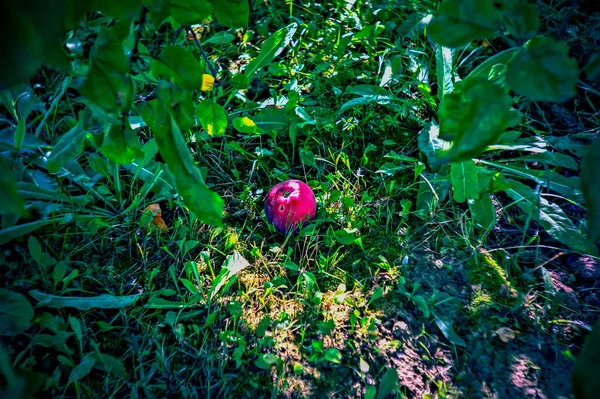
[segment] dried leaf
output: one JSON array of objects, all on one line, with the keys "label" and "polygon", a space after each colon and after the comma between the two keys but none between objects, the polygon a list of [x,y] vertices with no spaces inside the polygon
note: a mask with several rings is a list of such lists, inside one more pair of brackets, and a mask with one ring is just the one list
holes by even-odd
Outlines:
[{"label": "dried leaf", "polygon": [[495,331],[494,335],[496,335],[505,343],[507,343],[512,340],[516,338],[515,331],[507,327],[501,327]]},{"label": "dried leaf", "polygon": [[159,204],[151,204],[144,209],[144,213],[149,213],[153,218],[152,222],[158,229],[163,231],[168,230],[168,228],[166,224],[162,218],[162,212]]}]

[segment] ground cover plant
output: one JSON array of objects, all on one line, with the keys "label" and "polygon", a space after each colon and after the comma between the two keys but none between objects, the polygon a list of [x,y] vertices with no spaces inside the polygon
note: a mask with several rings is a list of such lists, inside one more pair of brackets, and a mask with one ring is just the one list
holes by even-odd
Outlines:
[{"label": "ground cover plant", "polygon": [[[291,397],[440,398],[594,398],[598,389],[600,286],[600,173],[600,64],[600,15],[591,1],[507,0],[386,1],[146,0],[70,2],[57,0],[1,4],[0,143],[0,269],[4,278],[0,293],[0,386],[2,397],[117,398]],[[265,214],[265,196],[276,183],[296,179],[307,183],[318,202],[304,208],[310,218],[295,231],[281,215]]]}]

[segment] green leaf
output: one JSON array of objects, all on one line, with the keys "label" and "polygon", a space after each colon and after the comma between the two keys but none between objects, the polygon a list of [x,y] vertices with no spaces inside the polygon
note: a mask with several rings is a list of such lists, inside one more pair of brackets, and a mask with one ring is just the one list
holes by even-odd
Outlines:
[{"label": "green leaf", "polygon": [[218,21],[229,28],[236,28],[245,27],[248,25],[249,13],[249,5],[247,0],[207,0],[211,3],[215,15]]},{"label": "green leaf", "polygon": [[200,24],[211,15],[211,5],[205,0],[170,0],[169,4],[172,17],[181,25],[185,25]]},{"label": "green leaf", "polygon": [[474,222],[478,224],[484,229],[489,230],[495,226],[497,220],[495,212],[495,208],[489,194],[485,193],[482,193],[480,198],[470,199],[468,203]]},{"label": "green leaf", "polygon": [[139,158],[144,158],[144,153],[141,149],[140,141],[135,133],[127,122],[123,124],[114,124],[106,131],[100,152],[110,160],[118,164],[127,164],[132,162]]},{"label": "green leaf", "polygon": [[588,237],[594,242],[600,241],[600,195],[599,191],[600,183],[600,138],[597,138],[590,146],[588,151],[584,158],[581,173],[581,185],[583,194],[588,211]]},{"label": "green leaf", "polygon": [[493,35],[497,30],[499,23],[499,12],[494,6],[492,0],[446,0],[441,5],[438,11],[428,27],[428,32],[433,41],[443,46],[452,48],[461,47],[467,44],[473,40],[485,39]]},{"label": "green leaf", "polygon": [[259,368],[267,370],[269,369],[278,362],[279,358],[275,355],[271,353],[266,353],[268,354],[260,354],[258,358],[254,361],[254,365]]},{"label": "green leaf", "polygon": [[179,194],[183,199],[187,207],[202,221],[214,225],[222,225],[223,201],[218,194],[209,189],[188,148],[177,121],[187,117],[187,111],[180,113],[181,103],[169,87],[164,83],[160,83],[158,90],[158,100],[154,100],[141,112],[144,119],[152,129],[161,155],[175,178],[176,186]]},{"label": "green leaf", "polygon": [[592,54],[585,67],[584,66],[584,71],[588,79],[592,81],[597,81],[600,77],[600,51]]},{"label": "green leaf", "polygon": [[438,87],[438,96],[442,101],[445,95],[450,93],[454,90],[453,71],[453,50],[449,48],[441,46],[437,46],[435,53],[436,57],[436,71]]},{"label": "green leaf", "polygon": [[236,130],[242,133],[250,133],[254,134],[261,133],[263,130],[257,126],[255,122],[250,118],[245,116],[243,117],[238,117],[233,120],[233,124]]},{"label": "green leaf", "polygon": [[528,215],[542,226],[545,231],[552,237],[563,244],[575,250],[591,254],[597,254],[598,252],[595,246],[584,237],[575,227],[573,223],[564,212],[557,204],[551,203],[527,186],[511,179],[509,188],[505,190],[506,194],[511,198],[516,201],[518,206]]},{"label": "green leaf", "polygon": [[206,45],[211,44],[227,44],[233,42],[235,39],[235,35],[229,32],[225,31],[220,31],[222,32],[217,32],[212,35],[203,41],[202,44]]},{"label": "green leaf", "polygon": [[250,79],[253,74],[261,68],[270,64],[277,55],[279,55],[288,44],[295,33],[297,29],[297,23],[293,23],[280,29],[271,35],[263,44],[258,56],[247,65],[244,71],[244,75]]},{"label": "green leaf", "polygon": [[469,74],[465,80],[470,79],[480,79],[489,80],[497,75],[497,70],[504,70],[508,63],[519,49],[518,47],[512,47],[505,50],[486,59],[474,69]]},{"label": "green leaf", "polygon": [[540,22],[539,15],[535,5],[521,2],[514,2],[506,9],[501,11],[500,16],[501,21],[512,36],[518,39],[530,39],[536,35]]},{"label": "green leaf", "polygon": [[133,100],[134,94],[133,84],[129,75],[129,65],[123,49],[122,38],[117,31],[117,27],[102,29],[95,42],[90,53],[89,66],[86,76],[78,80],[75,84],[81,94],[108,113],[118,113],[123,108],[127,108]]},{"label": "green leaf", "polygon": [[89,374],[96,361],[91,355],[87,355],[89,356],[84,357],[81,361],[76,367],[72,369],[67,383],[67,386],[71,385],[74,382],[78,381],[83,378]]},{"label": "green leaf", "polygon": [[94,368],[104,371],[114,376],[125,378],[127,375],[127,371],[125,367],[121,361],[115,357],[96,351],[90,355],[95,359]]},{"label": "green leaf", "polygon": [[98,309],[118,309],[133,305],[141,295],[119,296],[115,296],[107,294],[103,294],[93,297],[61,296],[51,295],[35,290],[29,291],[29,295],[38,301],[38,306],[47,306],[53,308],[58,308],[69,307],[81,310]]},{"label": "green leaf", "polygon": [[433,314],[435,322],[442,332],[445,337],[453,344],[459,346],[466,346],[466,342],[459,336],[457,334],[454,330],[451,323],[439,317],[435,314]]},{"label": "green leaf", "polygon": [[223,135],[227,127],[228,122],[226,113],[224,108],[213,100],[209,99],[205,99],[196,106],[196,114],[204,130],[211,136],[217,137]]},{"label": "green leaf", "polygon": [[438,151],[450,149],[451,143],[440,138],[439,137],[439,126],[432,122],[430,122],[428,126],[421,130],[418,137],[418,146],[420,151],[426,156],[428,164],[434,169],[439,163],[436,155]]},{"label": "green leaf", "polygon": [[13,172],[8,164],[4,159],[0,157],[0,198],[3,198],[0,202],[0,214],[11,213],[11,214],[22,215],[24,212],[24,202],[22,197],[18,193],[16,180]]},{"label": "green leaf", "polygon": [[477,156],[483,152],[487,146],[494,143],[504,132],[507,128],[519,122],[520,118],[516,110],[511,109],[512,99],[503,89],[485,80],[479,79],[467,79],[456,84],[455,91],[445,96],[439,108],[440,130],[440,138],[454,141],[450,149],[436,152],[437,162],[467,160]]},{"label": "green leaf", "polygon": [[56,218],[52,219],[46,219],[14,226],[0,230],[0,245],[7,243],[17,238],[32,232],[44,226],[51,224],[60,222],[63,218]]},{"label": "green leaf", "polygon": [[380,381],[379,386],[377,392],[377,399],[384,399],[389,397],[390,393],[398,391],[399,385],[399,379],[398,372],[392,368],[387,368]]},{"label": "green leaf", "polygon": [[324,359],[334,364],[341,364],[342,356],[341,352],[338,349],[334,348],[329,348],[325,351],[324,355]]},{"label": "green leaf", "polygon": [[349,245],[355,242],[356,238],[356,236],[354,232],[347,230],[349,229],[344,228],[344,229],[337,230],[334,232],[334,236],[336,240],[340,243],[344,245]]},{"label": "green leaf", "polygon": [[49,172],[54,173],[58,172],[63,166],[72,161],[83,152],[85,137],[85,132],[79,123],[62,136],[53,148],[47,160],[47,167]]},{"label": "green leaf", "polygon": [[67,265],[65,261],[59,261],[54,267],[53,269],[52,276],[54,284],[55,287],[62,280],[66,274],[66,271]]},{"label": "green leaf", "polygon": [[470,198],[479,198],[478,173],[477,168],[472,160],[466,160],[468,161],[456,162],[451,163],[451,172],[450,174],[452,186],[454,193],[453,199],[457,202],[463,202]]},{"label": "green leaf", "polygon": [[412,300],[415,305],[416,308],[421,311],[426,318],[429,318],[430,314],[429,306],[428,305],[425,299],[425,298],[420,295],[415,295],[417,296],[412,297]]},{"label": "green leaf", "polygon": [[200,89],[202,85],[202,81],[203,71],[198,61],[192,52],[181,46],[165,46],[158,59],[152,61],[151,66],[152,74],[157,78],[162,78],[172,82],[181,88],[188,90],[193,90]]},{"label": "green leaf", "polygon": [[4,288],[0,288],[0,336],[14,336],[27,330],[34,315],[33,309],[26,297],[21,294]]},{"label": "green leaf", "polygon": [[576,399],[595,399],[600,391],[600,380],[597,373],[600,368],[600,320],[598,320],[587,337],[584,345],[576,361],[573,369],[572,376],[574,394]]},{"label": "green leaf", "polygon": [[569,49],[567,44],[547,37],[536,37],[527,42],[508,64],[506,74],[507,83],[515,92],[534,101],[542,101],[563,102],[575,96],[577,83],[579,75],[579,68],[576,60],[568,56]]}]

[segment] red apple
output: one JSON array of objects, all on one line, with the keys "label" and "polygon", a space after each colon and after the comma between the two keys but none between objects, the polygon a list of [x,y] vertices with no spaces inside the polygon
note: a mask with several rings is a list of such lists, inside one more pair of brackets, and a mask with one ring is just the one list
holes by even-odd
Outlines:
[{"label": "red apple", "polygon": [[312,190],[307,184],[299,180],[288,180],[277,184],[270,189],[265,199],[264,204],[267,219],[280,233],[285,234],[290,231],[297,231],[300,223],[304,224],[311,220],[315,217],[317,208],[316,199]]}]

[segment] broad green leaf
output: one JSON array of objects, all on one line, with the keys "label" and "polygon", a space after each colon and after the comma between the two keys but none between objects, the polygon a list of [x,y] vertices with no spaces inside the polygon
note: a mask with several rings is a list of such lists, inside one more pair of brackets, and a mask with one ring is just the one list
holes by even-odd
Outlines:
[{"label": "broad green leaf", "polygon": [[[61,38],[67,27],[64,26],[65,16],[68,12],[75,13],[76,7],[67,7],[67,2],[57,1],[38,1],[34,2],[2,1],[0,5],[0,23],[2,40],[0,42],[0,53],[4,62],[0,63],[0,91],[21,83],[25,83],[37,70],[41,63],[46,63],[60,68],[69,69],[69,60],[61,45]],[[78,19],[84,14],[78,13]]]},{"label": "broad green leaf", "polygon": [[432,122],[419,132],[418,141],[419,150],[426,156],[427,162],[431,168],[435,170],[436,167],[439,163],[436,155],[437,151],[450,149],[451,143],[440,138],[439,137],[439,126]]},{"label": "broad green leaf", "polygon": [[355,242],[356,238],[356,235],[352,232],[345,228],[343,229],[337,230],[334,232],[334,236],[336,240],[340,243],[344,245],[349,245]]},{"label": "broad green leaf", "polygon": [[500,16],[501,21],[512,36],[518,39],[530,39],[536,35],[540,22],[538,11],[535,5],[522,2],[515,2],[506,9],[501,11]]},{"label": "broad green leaf", "polygon": [[176,101],[178,94],[164,83],[160,83],[158,90],[158,99],[150,102],[148,106],[141,112],[144,119],[152,129],[162,157],[175,178],[176,186],[179,194],[183,199],[187,207],[202,221],[212,225],[222,225],[223,201],[218,194],[209,189],[199,169],[196,165],[177,122],[182,119],[187,120],[187,111],[181,113],[182,101]]},{"label": "broad green leaf", "polygon": [[565,245],[577,251],[592,254],[597,254],[598,252],[595,246],[582,235],[575,227],[573,223],[558,205],[548,201],[529,187],[517,181],[510,181],[510,188],[504,190],[508,196],[518,202],[515,204],[534,220],[539,223],[550,236]]},{"label": "broad green leaf", "polygon": [[3,198],[0,202],[0,214],[11,213],[11,214],[22,215],[24,211],[24,202],[22,197],[17,193],[17,185],[15,177],[11,169],[4,159],[5,158],[0,157],[0,198]]},{"label": "broad green leaf", "polygon": [[398,372],[393,368],[387,368],[380,381],[379,386],[377,390],[377,399],[384,399],[389,397],[391,392],[397,392],[399,385],[399,379]]},{"label": "broad green leaf", "polygon": [[381,87],[373,85],[359,85],[357,86],[350,86],[346,89],[345,94],[350,94],[359,95],[360,97],[350,100],[343,104],[340,109],[340,113],[357,106],[370,104],[389,105],[402,102],[400,99],[387,90]]},{"label": "broad green leaf", "polygon": [[249,4],[247,0],[207,0],[211,3],[215,15],[218,21],[229,28],[239,28],[248,26],[249,12]]},{"label": "broad green leaf", "polygon": [[34,315],[33,309],[26,297],[21,294],[4,288],[0,288],[0,336],[14,336],[27,330]]},{"label": "broad green leaf", "polygon": [[261,133],[263,130],[257,126],[255,122],[250,118],[246,116],[242,117],[238,117],[233,120],[233,124],[236,130],[242,133],[251,133],[255,134],[257,133]]},{"label": "broad green leaf", "polygon": [[137,136],[128,123],[122,124],[113,124],[105,133],[104,140],[100,152],[110,160],[118,164],[127,164],[132,162],[139,158],[143,158],[144,154],[141,149],[141,145]]},{"label": "broad green leaf", "polygon": [[59,308],[68,307],[75,308],[79,310],[100,309],[118,309],[133,305],[142,295],[116,296],[105,294],[92,297],[62,296],[51,295],[35,290],[29,291],[29,295],[38,301],[38,306],[47,306],[53,308]]},{"label": "broad green leaf", "polygon": [[205,45],[210,44],[227,44],[233,42],[235,39],[235,35],[229,32],[225,31],[220,31],[222,32],[217,32],[212,35],[206,39],[201,42]]},{"label": "broad green leaf", "polygon": [[277,55],[279,55],[288,44],[295,33],[297,29],[297,23],[293,23],[280,29],[271,35],[263,44],[257,57],[252,60],[246,67],[243,74],[250,79],[253,74],[261,68],[270,64]]},{"label": "broad green leaf", "polygon": [[436,324],[440,329],[445,337],[453,344],[459,346],[466,346],[466,342],[455,332],[450,322],[438,316],[434,313],[434,320]]},{"label": "broad green leaf", "polygon": [[600,380],[597,373],[600,368],[600,320],[598,320],[587,337],[581,352],[577,358],[573,369],[572,376],[574,394],[576,399],[596,399],[600,390]]},{"label": "broad green leaf", "polygon": [[565,42],[559,42],[551,38],[538,36],[527,42],[508,64],[506,72],[507,84],[517,93],[524,96],[533,101],[542,101],[563,102],[575,96],[577,83],[579,76],[579,68],[576,60],[568,56],[569,48]]},{"label": "broad green leaf", "polygon": [[474,221],[484,229],[487,230],[493,228],[497,221],[496,217],[495,208],[489,194],[485,193],[482,193],[480,198],[473,199],[468,202]]},{"label": "broad green leaf", "polygon": [[47,160],[47,167],[49,172],[54,173],[58,172],[63,166],[72,161],[83,152],[85,137],[85,132],[79,123],[70,130],[61,136],[59,140],[53,148]]},{"label": "broad green leaf", "polygon": [[14,226],[0,230],[0,245],[7,243],[17,238],[32,232],[44,226],[60,222],[62,218],[54,218],[52,219],[46,219]]},{"label": "broad green leaf", "polygon": [[179,46],[165,46],[158,59],[152,61],[151,66],[152,74],[157,78],[162,78],[172,82],[184,89],[189,90],[194,90],[202,88],[202,79],[203,71],[197,59],[190,51],[183,47]]},{"label": "broad green leaf", "polygon": [[20,150],[23,144],[25,136],[26,130],[26,118],[22,117],[19,121],[15,130],[14,139],[14,147],[19,150]]},{"label": "broad green leaf", "polygon": [[554,191],[570,199],[581,203],[584,199],[582,192],[582,186],[580,178],[576,176],[566,177],[554,171],[548,170],[540,170],[532,169],[495,162],[480,160],[484,165],[492,166],[501,169],[505,174],[522,178],[530,179],[546,188]]},{"label": "broad green leaf", "polygon": [[584,158],[581,173],[581,185],[583,194],[588,211],[588,235],[592,242],[596,242],[600,240],[600,138],[597,138],[590,146],[588,152]]},{"label": "broad green leaf", "polygon": [[445,96],[439,107],[440,131],[440,137],[445,140],[452,140],[454,145],[449,149],[436,152],[437,162],[467,160],[477,156],[484,151],[487,146],[494,143],[504,132],[507,128],[518,123],[520,119],[516,110],[511,109],[512,100],[505,90],[485,80],[479,79],[468,79],[455,84],[455,91]]},{"label": "broad green leaf", "polygon": [[600,77],[600,50],[591,56],[584,68],[584,72],[589,80],[594,81],[598,80]]},{"label": "broad green leaf", "polygon": [[90,354],[82,359],[80,363],[72,369],[68,379],[67,386],[68,386],[77,381],[83,378],[89,374],[96,361]]},{"label": "broad green leaf", "polygon": [[473,40],[484,39],[492,36],[498,28],[499,22],[499,12],[494,6],[493,0],[446,0],[441,5],[428,27],[428,32],[433,41],[443,46],[453,48],[460,47],[467,44]]},{"label": "broad green leaf", "polygon": [[324,355],[324,359],[334,364],[341,364],[342,356],[341,352],[336,348],[329,348],[325,351]]},{"label": "broad green leaf", "polygon": [[54,284],[55,287],[65,276],[66,274],[67,264],[66,262],[61,260],[54,267],[52,272],[52,276]]},{"label": "broad green leaf", "polygon": [[93,103],[109,113],[118,113],[121,109],[129,106],[133,100],[134,94],[133,84],[129,75],[129,65],[123,49],[122,38],[118,36],[117,28],[103,28],[95,41],[90,53],[89,68],[85,77],[76,81],[76,86],[81,94]]},{"label": "broad green leaf", "polygon": [[452,186],[454,194],[453,197],[456,202],[463,202],[470,198],[479,198],[478,173],[477,168],[472,160],[466,160],[468,161],[456,162],[451,163],[451,172],[450,174]]},{"label": "broad green leaf", "polygon": [[221,105],[210,99],[205,99],[196,106],[196,114],[202,126],[209,135],[216,137],[223,135],[226,129],[228,122],[225,110]]},{"label": "broad green leaf", "polygon": [[200,24],[211,15],[211,5],[205,0],[170,0],[169,3],[172,17],[181,25],[185,25]]},{"label": "broad green leaf", "polygon": [[115,357],[95,351],[90,355],[95,359],[94,368],[104,371],[114,376],[123,378],[127,376],[127,371],[125,367],[121,361]]},{"label": "broad green leaf", "polygon": [[416,308],[422,312],[424,316],[424,317],[429,318],[430,314],[429,306],[428,305],[424,297],[420,295],[417,295],[411,298]]},{"label": "broad green leaf", "polygon": [[466,79],[480,79],[489,80],[497,75],[497,70],[504,70],[509,62],[515,54],[519,51],[519,47],[512,47],[505,50],[486,59],[474,69],[469,74]]},{"label": "broad green leaf", "polygon": [[436,70],[438,89],[438,96],[442,101],[446,94],[450,93],[454,90],[453,71],[453,50],[449,48],[441,46],[437,46],[435,53],[436,55]]},{"label": "broad green leaf", "polygon": [[273,107],[269,107],[262,110],[256,115],[253,118],[253,120],[257,126],[267,132],[274,131],[280,132],[288,128],[290,122],[290,118],[288,112],[284,109],[280,109]]}]

